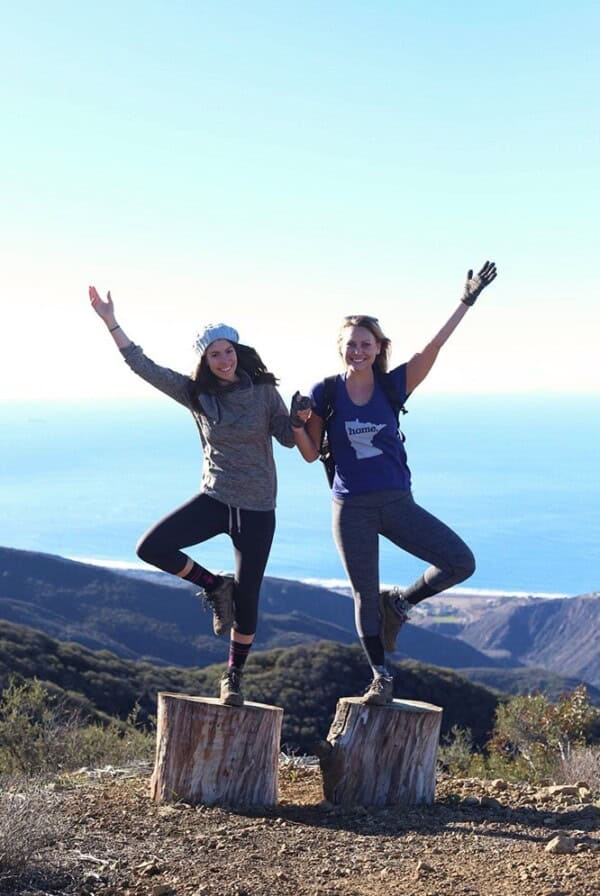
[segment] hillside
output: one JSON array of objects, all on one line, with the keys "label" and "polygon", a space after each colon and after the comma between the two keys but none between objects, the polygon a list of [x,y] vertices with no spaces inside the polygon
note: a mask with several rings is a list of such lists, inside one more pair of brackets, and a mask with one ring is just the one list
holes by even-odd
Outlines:
[{"label": "hillside", "polygon": [[[203,611],[193,587],[162,574],[130,574],[45,554],[0,547],[0,618],[37,629],[62,641],[74,641],[93,650],[109,650],[124,658],[187,667],[205,665],[225,660],[227,644],[213,636],[210,613]],[[352,602],[348,597],[318,586],[266,577],[261,593],[261,616],[255,644],[257,650],[330,640],[343,644],[356,643]],[[398,656],[451,668],[494,666],[502,667],[506,662],[492,660],[464,641],[431,632],[408,624],[402,631]]]},{"label": "hillside", "polygon": [[[60,642],[32,629],[5,622],[0,625],[0,689],[5,687],[11,674],[26,678],[36,677],[52,691],[92,715],[127,717],[137,703],[143,720],[156,714],[156,693],[161,690],[215,696],[223,665],[194,669],[166,667],[122,659],[106,651],[95,652],[75,644]],[[370,677],[360,647],[323,642],[252,653],[246,669],[245,691],[247,698],[284,707],[283,743],[288,749],[309,752],[313,743],[327,734],[338,697],[362,693]],[[431,667],[412,662],[394,664],[396,696],[436,703],[444,707],[443,730],[448,731],[454,724],[471,728],[477,743],[482,744],[487,738],[492,725],[498,697],[484,687],[467,681],[449,670]]]},{"label": "hillside", "polygon": [[496,652],[512,665],[538,666],[565,676],[579,679],[600,687],[600,650],[598,644],[598,620],[600,609],[600,598],[597,594],[565,599],[537,600],[526,605],[501,607],[491,610],[475,622],[464,627],[459,637],[479,650]]},{"label": "hillside", "polygon": [[[124,572],[44,554],[0,547],[0,618],[31,627],[61,641],[72,641],[94,650],[107,650],[122,658],[161,665],[197,668],[226,660],[227,642],[213,637],[210,614],[204,611],[191,586],[154,570]],[[504,693],[524,693],[541,690],[552,698],[584,681],[594,702],[600,703],[600,655],[594,637],[600,597],[594,596],[554,600],[476,596],[451,592],[425,602],[402,630],[395,657],[456,670],[469,679]],[[356,644],[352,601],[346,596],[316,585],[267,577],[262,588],[260,622],[254,649],[263,650],[331,640],[341,645]]]},{"label": "hillside", "polygon": [[[524,695],[541,693],[554,703],[565,693],[574,691],[581,683],[581,677],[569,678],[539,667],[520,667],[516,669],[474,668],[454,670],[469,680],[482,685],[505,695]],[[600,707],[600,689],[586,682],[587,693],[592,704]]]}]

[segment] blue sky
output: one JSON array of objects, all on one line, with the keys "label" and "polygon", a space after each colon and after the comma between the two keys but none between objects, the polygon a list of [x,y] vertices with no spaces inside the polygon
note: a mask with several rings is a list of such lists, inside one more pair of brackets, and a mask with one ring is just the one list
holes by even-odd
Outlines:
[{"label": "blue sky", "polygon": [[182,370],[190,369],[192,334],[205,322],[223,319],[236,326],[281,378],[284,394],[336,371],[335,339],[341,315],[359,312],[377,314],[391,337],[397,364],[422,347],[455,308],[466,269],[493,257],[501,273],[449,343],[424,388],[433,391],[600,391],[596,341],[600,279],[595,262],[599,230],[598,3],[416,3],[166,2],[44,3],[25,0],[0,16],[3,198],[1,203],[3,320],[0,359],[0,398],[130,397],[148,392],[125,368],[87,304],[87,283],[112,291],[121,324],[157,361]]}]

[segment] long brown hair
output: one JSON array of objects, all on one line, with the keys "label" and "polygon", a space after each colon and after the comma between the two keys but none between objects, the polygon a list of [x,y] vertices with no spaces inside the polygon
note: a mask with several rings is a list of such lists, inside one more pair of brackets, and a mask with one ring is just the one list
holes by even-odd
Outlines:
[{"label": "long brown hair", "polygon": [[376,340],[380,343],[381,347],[380,351],[375,360],[374,365],[378,368],[381,373],[387,373],[389,364],[389,357],[391,353],[391,341],[383,332],[379,324],[378,319],[367,315],[352,315],[344,318],[338,334],[337,344],[340,355],[343,359],[344,355],[343,348],[343,336],[345,328],[357,326],[369,330]]},{"label": "long brown hair", "polygon": [[[265,384],[278,385],[278,379],[268,369],[256,350],[252,347],[239,343],[232,343],[237,355],[237,366],[246,372],[254,384]],[[190,377],[191,381],[190,385],[192,398],[196,406],[198,406],[198,395],[204,393],[215,395],[222,394],[224,389],[231,388],[227,386],[223,386],[222,382],[212,372],[208,366],[205,352]]]}]

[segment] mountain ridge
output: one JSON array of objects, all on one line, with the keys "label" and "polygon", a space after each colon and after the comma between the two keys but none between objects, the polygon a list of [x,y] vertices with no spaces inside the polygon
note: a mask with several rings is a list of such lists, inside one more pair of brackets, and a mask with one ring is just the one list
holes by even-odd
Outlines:
[{"label": "mountain ridge", "polygon": [[496,608],[486,613],[484,617],[464,627],[460,633],[459,638],[483,652],[491,651],[509,661],[507,665],[536,666],[568,676],[579,677],[596,687],[600,687],[600,651],[598,647],[597,623],[600,599],[594,594],[542,601],[510,608]]},{"label": "mountain ridge", "polygon": [[[60,641],[74,641],[92,650],[108,650],[125,659],[186,668],[211,665],[225,660],[227,644],[213,635],[211,613],[203,612],[192,585],[155,570],[118,570],[43,553],[0,547],[0,618],[36,629]],[[473,598],[472,602],[451,592],[430,602],[433,613],[429,619],[418,608],[413,623],[403,627],[394,657],[458,670],[460,674],[502,692],[519,693],[541,690],[555,695],[582,682],[588,686],[591,699],[599,703],[600,657],[593,638],[600,599],[596,594],[561,599],[509,600],[506,604]],[[356,644],[353,602],[349,596],[317,585],[266,576],[261,594],[259,626],[254,649],[265,650],[330,640],[342,645]],[[431,624],[442,605],[451,608],[460,601],[472,620],[455,627],[456,635],[436,632]]]},{"label": "mountain ridge", "polygon": [[[125,658],[163,664],[195,666],[218,662],[225,657],[226,644],[213,636],[211,614],[202,610],[193,588],[165,575],[164,584],[152,583],[142,574],[139,579],[134,575],[51,555],[0,547],[0,618],[37,629],[59,640],[73,640],[91,649],[108,649]],[[357,641],[352,599],[322,587],[266,576],[262,587],[259,626],[254,644],[257,650],[325,640],[351,645]],[[503,661],[493,660],[464,642],[408,624],[404,628],[397,656],[448,667],[492,666],[502,667]]]}]

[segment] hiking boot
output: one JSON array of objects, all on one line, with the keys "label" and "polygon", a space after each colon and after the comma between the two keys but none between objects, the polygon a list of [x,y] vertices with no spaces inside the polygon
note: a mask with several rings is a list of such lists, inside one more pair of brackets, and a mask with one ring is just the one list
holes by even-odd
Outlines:
[{"label": "hiking boot", "polygon": [[402,596],[402,592],[397,588],[380,591],[380,606],[382,618],[380,635],[385,651],[392,654],[395,650],[398,632],[408,619],[412,605]]},{"label": "hiking boot", "polygon": [[234,585],[234,577],[226,574],[218,585],[209,591],[204,589],[196,595],[203,599],[204,606],[213,612],[213,631],[217,636],[228,637],[233,623],[234,615],[233,601]]},{"label": "hiking boot", "polygon": [[362,702],[371,705],[384,705],[393,701],[393,680],[392,676],[375,675],[370,685],[363,695]]},{"label": "hiking boot", "polygon": [[241,683],[243,671],[230,666],[222,677],[220,683],[220,702],[225,705],[232,706],[239,706],[243,705],[244,700],[241,688]]}]

